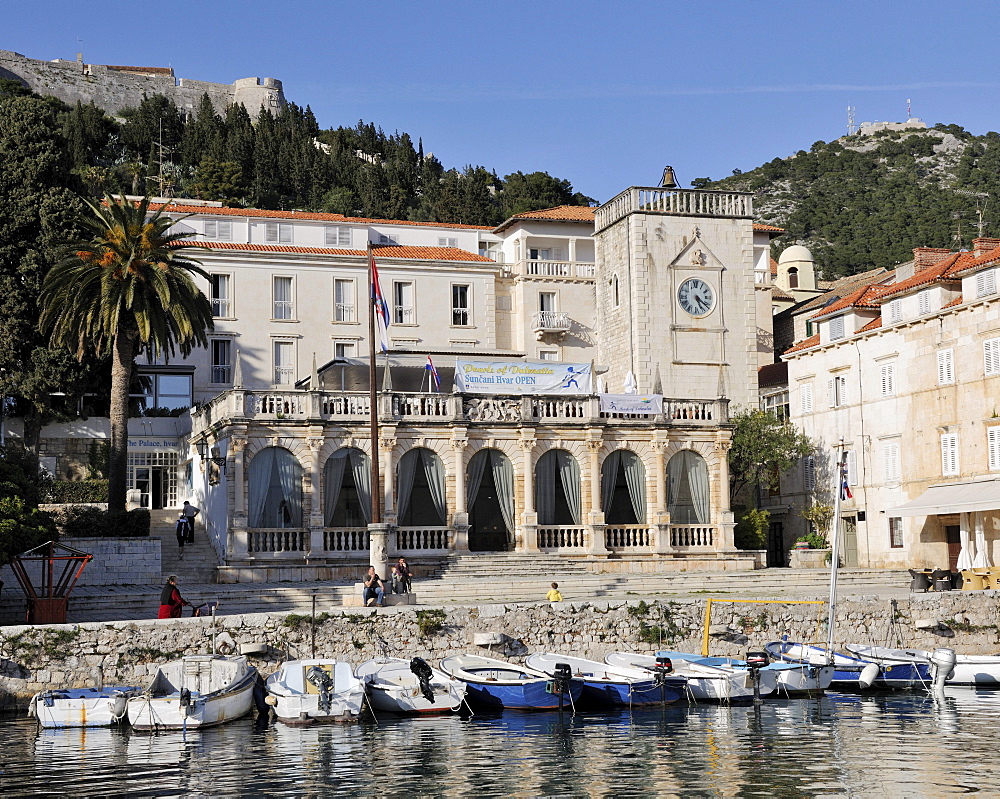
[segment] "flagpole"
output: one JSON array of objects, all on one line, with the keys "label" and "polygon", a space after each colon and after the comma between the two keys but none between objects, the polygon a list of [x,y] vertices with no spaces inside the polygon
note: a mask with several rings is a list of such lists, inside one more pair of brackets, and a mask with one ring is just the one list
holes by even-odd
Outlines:
[{"label": "flagpole", "polygon": [[381,524],[381,490],[379,466],[379,440],[376,377],[376,331],[375,308],[373,261],[373,249],[372,242],[368,241],[368,252],[369,333],[370,343],[369,372],[370,393],[371,485],[371,524]]},{"label": "flagpole", "polygon": [[831,564],[830,589],[828,607],[828,628],[827,647],[828,657],[832,660],[833,654],[834,632],[837,592],[837,580],[839,561],[840,518],[841,497],[844,479],[844,470],[841,462],[843,453],[843,438],[841,438],[835,450],[835,495],[833,525],[833,539],[831,543]]}]

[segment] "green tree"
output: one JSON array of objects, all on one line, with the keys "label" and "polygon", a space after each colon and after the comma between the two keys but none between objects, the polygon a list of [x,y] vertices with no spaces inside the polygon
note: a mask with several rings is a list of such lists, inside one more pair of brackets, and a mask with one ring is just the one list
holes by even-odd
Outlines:
[{"label": "green tree", "polygon": [[519,213],[564,205],[588,205],[593,199],[574,191],[569,181],[557,179],[544,172],[537,171],[527,174],[518,171],[504,177],[504,186],[500,196],[504,219]]},{"label": "green tree", "polygon": [[232,161],[220,161],[207,157],[202,159],[198,167],[195,180],[189,186],[190,192],[201,199],[222,201],[226,206],[240,205],[246,200],[247,188],[240,165]]},{"label": "green tree", "polygon": [[52,344],[74,350],[79,358],[89,351],[111,355],[111,448],[109,460],[109,512],[125,512],[129,394],[136,356],[144,352],[150,360],[169,357],[178,349],[186,357],[196,345],[207,346],[206,331],[213,328],[211,304],[194,282],[193,276],[209,277],[193,257],[192,246],[183,242],[192,232],[170,232],[176,221],[160,211],[150,212],[148,197],[136,204],[121,197],[106,197],[103,204],[87,203],[90,210],[79,219],[85,236],[66,243],[63,256],[46,276],[42,291],[42,327],[52,331]]},{"label": "green tree", "polygon": [[37,459],[32,452],[17,444],[8,444],[0,454],[0,566],[7,565],[12,557],[57,537],[56,527],[50,516],[38,509],[43,479],[39,471]]},{"label": "green tree", "polygon": [[780,474],[787,471],[797,463],[799,459],[813,451],[812,445],[807,437],[790,423],[781,421],[772,413],[758,409],[738,409],[731,419],[734,428],[729,458],[731,502],[749,489],[760,487],[776,488]]}]

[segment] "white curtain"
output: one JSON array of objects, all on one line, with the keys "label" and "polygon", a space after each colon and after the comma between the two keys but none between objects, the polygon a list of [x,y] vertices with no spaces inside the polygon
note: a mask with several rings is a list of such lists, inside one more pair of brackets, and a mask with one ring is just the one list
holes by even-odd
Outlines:
[{"label": "white curtain", "polygon": [[433,504],[442,525],[446,523],[445,486],[445,477],[443,463],[436,453],[426,449],[422,454],[424,471]]},{"label": "white curtain", "polygon": [[709,483],[707,463],[701,455],[692,451],[684,451],[687,456],[687,472],[691,495],[695,524],[707,524],[709,520]]},{"label": "white curtain", "polygon": [[292,453],[287,450],[278,448],[275,459],[282,497],[282,501],[287,511],[287,517],[288,526],[295,528],[302,526],[302,493],[301,466]]},{"label": "white curtain", "polygon": [[984,518],[985,514],[981,512],[975,512],[975,547],[976,551],[973,563],[974,568],[990,568],[990,563],[985,539]]},{"label": "white curtain", "polygon": [[471,510],[477,496],[486,467],[489,461],[489,450],[481,450],[471,458],[467,468],[467,484],[466,488],[467,494],[467,509]]},{"label": "white curtain", "polygon": [[412,449],[401,458],[398,468],[398,517],[401,521],[408,511],[410,498],[412,491],[414,479],[420,456],[420,449]]},{"label": "white curtain", "polygon": [[552,450],[543,454],[539,459],[535,471],[535,507],[540,525],[555,525],[555,510],[556,470],[557,464],[556,451]]},{"label": "white curtain", "polygon": [[505,454],[494,450],[490,455],[493,476],[503,520],[509,533],[514,530],[514,476],[512,464]]},{"label": "white curtain", "polygon": [[710,519],[708,466],[700,454],[690,450],[682,450],[674,455],[670,460],[667,467],[668,495],[668,509],[673,523],[684,524],[706,524]]},{"label": "white curtain", "polygon": [[559,472],[565,497],[571,516],[572,524],[577,525],[581,524],[581,501],[580,468],[574,456],[567,451],[559,451]]},{"label": "white curtain", "polygon": [[275,454],[274,448],[268,447],[258,452],[250,463],[248,469],[248,501],[250,513],[250,528],[260,528],[269,526],[266,522],[266,505],[269,485]]},{"label": "white curtain", "polygon": [[973,554],[970,544],[969,513],[960,513],[960,551],[957,562],[957,569],[961,571],[973,568]]},{"label": "white curtain", "polygon": [[645,522],[646,489],[645,484],[645,470],[641,461],[635,453],[626,451],[622,453],[621,460],[624,469],[626,481],[632,506],[637,522],[641,524]]}]

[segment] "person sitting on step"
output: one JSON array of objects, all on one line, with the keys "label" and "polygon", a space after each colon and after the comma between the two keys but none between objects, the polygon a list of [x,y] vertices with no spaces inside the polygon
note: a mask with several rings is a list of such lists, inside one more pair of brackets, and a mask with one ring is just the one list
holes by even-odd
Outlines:
[{"label": "person sitting on step", "polygon": [[367,573],[364,578],[364,589],[363,598],[366,606],[374,605],[381,607],[384,603],[384,585],[382,580],[379,575],[375,572],[374,566],[369,566]]}]

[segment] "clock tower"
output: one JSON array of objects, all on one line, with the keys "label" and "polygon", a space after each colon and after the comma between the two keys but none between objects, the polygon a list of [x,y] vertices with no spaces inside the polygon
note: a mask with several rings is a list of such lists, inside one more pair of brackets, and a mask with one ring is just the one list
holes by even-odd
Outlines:
[{"label": "clock tower", "polygon": [[598,362],[609,367],[606,379],[609,392],[620,393],[629,370],[635,375],[640,393],[661,393],[668,398],[705,399],[728,398],[732,405],[757,406],[756,374],[757,354],[753,258],[752,202],[750,194],[657,187],[631,187],[597,209],[595,215]]}]

